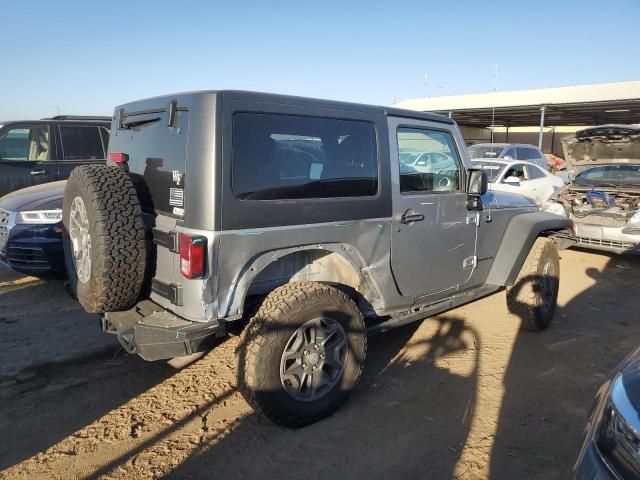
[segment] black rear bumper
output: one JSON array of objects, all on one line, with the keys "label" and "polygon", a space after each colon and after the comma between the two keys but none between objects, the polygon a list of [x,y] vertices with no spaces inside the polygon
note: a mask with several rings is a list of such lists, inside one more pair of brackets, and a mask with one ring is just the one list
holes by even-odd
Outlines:
[{"label": "black rear bumper", "polygon": [[151,301],[147,300],[141,302],[132,309],[124,312],[108,312],[102,318],[102,330],[108,333],[116,334],[121,344],[127,352],[138,355],[148,361],[173,358],[192,354],[205,349],[215,339],[225,335],[224,325],[216,319],[206,322],[192,322],[177,316]]}]

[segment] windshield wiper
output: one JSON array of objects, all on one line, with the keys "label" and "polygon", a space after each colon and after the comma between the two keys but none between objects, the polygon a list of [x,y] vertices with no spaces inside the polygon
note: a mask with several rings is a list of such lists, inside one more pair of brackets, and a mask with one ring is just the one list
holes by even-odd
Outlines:
[{"label": "windshield wiper", "polygon": [[142,119],[125,121],[121,123],[121,129],[131,129],[148,125],[159,121],[161,117],[156,117],[152,118]]}]

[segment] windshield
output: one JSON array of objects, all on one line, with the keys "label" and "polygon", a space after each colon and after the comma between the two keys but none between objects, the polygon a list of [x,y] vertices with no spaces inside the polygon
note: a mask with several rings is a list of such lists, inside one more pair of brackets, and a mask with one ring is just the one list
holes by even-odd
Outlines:
[{"label": "windshield", "polygon": [[500,163],[495,163],[487,161],[472,161],[472,166],[483,170],[486,172],[489,183],[495,183],[495,180],[498,178],[505,167],[505,165]]},{"label": "windshield", "polygon": [[583,171],[576,176],[574,183],[578,185],[603,185],[601,186],[612,185],[620,186],[629,185],[636,185],[640,184],[640,165],[636,164],[618,164],[614,165],[607,165],[589,168]]},{"label": "windshield", "polygon": [[498,158],[501,152],[503,151],[503,147],[494,145],[484,145],[482,146],[478,145],[467,147],[469,158]]}]

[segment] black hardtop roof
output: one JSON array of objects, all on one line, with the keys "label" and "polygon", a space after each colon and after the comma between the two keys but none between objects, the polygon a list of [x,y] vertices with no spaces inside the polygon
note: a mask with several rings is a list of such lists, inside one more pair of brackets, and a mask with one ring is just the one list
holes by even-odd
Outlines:
[{"label": "black hardtop roof", "polygon": [[123,109],[126,115],[129,106],[141,103],[157,103],[158,100],[162,100],[168,104],[171,100],[177,100],[179,105],[181,97],[184,101],[189,97],[193,99],[199,96],[218,95],[230,100],[238,100],[262,103],[274,103],[287,105],[306,106],[329,109],[340,111],[357,112],[379,115],[403,117],[449,124],[456,123],[451,119],[442,115],[404,109],[355,103],[297,96],[238,90],[205,90],[201,91],[184,92],[143,99],[118,106],[116,110]]}]

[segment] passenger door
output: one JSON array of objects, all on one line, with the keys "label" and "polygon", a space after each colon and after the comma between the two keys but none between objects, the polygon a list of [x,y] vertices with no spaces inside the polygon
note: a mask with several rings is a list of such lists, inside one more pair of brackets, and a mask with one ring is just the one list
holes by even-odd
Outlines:
[{"label": "passenger door", "polygon": [[60,140],[60,147],[58,151],[58,160],[60,179],[67,179],[72,171],[76,166],[88,164],[100,164],[106,162],[106,156],[107,146],[105,143],[105,137],[108,141],[108,131],[105,136],[106,129],[102,126],[84,125],[57,125],[58,137]]},{"label": "passenger door", "polygon": [[[466,172],[460,152],[464,150],[464,143],[449,126],[431,122],[389,118],[389,128],[393,186],[393,224],[391,262],[395,279],[402,295],[416,297],[431,296],[435,299],[446,295],[469,281],[476,265],[475,252],[478,212],[468,210],[465,190]],[[403,163],[403,159],[418,157],[430,161],[425,169],[412,163]]]},{"label": "passenger door", "polygon": [[43,124],[37,125],[19,124],[11,124],[0,132],[0,196],[4,195],[13,191],[33,185],[58,180],[57,166],[52,160],[52,145],[49,125]]}]

